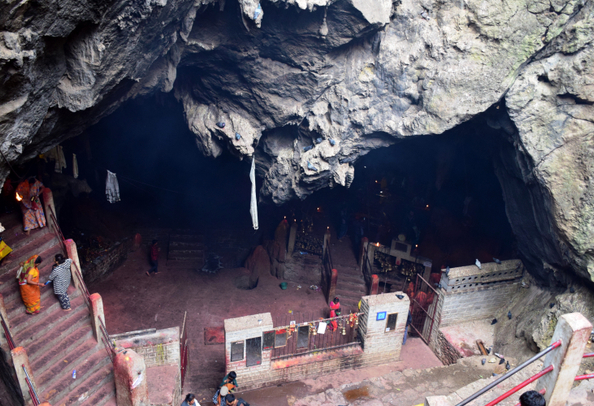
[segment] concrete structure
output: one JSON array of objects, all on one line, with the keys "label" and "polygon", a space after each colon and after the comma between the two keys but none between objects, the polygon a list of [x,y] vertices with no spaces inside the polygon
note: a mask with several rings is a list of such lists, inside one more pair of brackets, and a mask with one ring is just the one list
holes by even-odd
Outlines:
[{"label": "concrete structure", "polygon": [[[440,360],[446,364],[451,364],[461,357],[439,329],[441,328],[469,321],[491,318],[504,306],[512,300],[519,291],[524,270],[521,260],[509,260],[498,263],[483,263],[480,269],[475,265],[454,268],[450,269],[449,276],[442,272],[438,297],[429,308],[429,314],[434,314],[433,328],[429,337],[429,345]],[[431,323],[429,317],[426,323]]]},{"label": "concrete structure", "polygon": [[583,357],[585,347],[588,342],[592,328],[592,324],[580,313],[565,314],[559,319],[551,342],[555,342],[560,339],[562,340],[562,346],[554,350],[545,357],[544,369],[550,365],[554,365],[554,370],[540,379],[537,386],[537,391],[545,387],[547,391],[545,397],[548,406],[564,406],[568,398]]},{"label": "concrete structure", "polygon": [[144,406],[149,404],[147,377],[147,372],[143,357],[139,355],[131,349],[120,352],[116,356],[114,362],[114,371],[117,400],[117,406]]},{"label": "concrete structure", "polygon": [[[364,296],[361,301],[361,315],[359,319],[359,329],[360,345],[356,343],[351,346],[292,355],[281,359],[271,360],[271,350],[262,350],[263,333],[275,330],[270,312],[224,320],[226,371],[235,370],[241,378],[241,389],[250,389],[317,376],[321,374],[370,365],[378,365],[399,359],[410,302],[407,296],[398,291],[403,298],[399,300],[395,293],[368,296]],[[255,355],[249,356],[248,347],[255,351]],[[388,320],[393,323],[395,327],[387,327]]]},{"label": "concrete structure", "polygon": [[178,327],[158,330],[152,329],[131,332],[110,336],[118,349],[132,350],[143,358],[146,369],[149,401],[151,405],[166,406],[176,406],[182,403],[181,395],[180,352],[180,335]]},{"label": "concrete structure", "polygon": [[[26,379],[28,373],[28,376],[32,387],[36,392],[38,389],[34,379],[26,350],[22,347],[16,347],[11,352],[13,364],[20,389],[26,404],[32,403],[32,401]],[[24,370],[23,367],[27,370],[27,375]]]},{"label": "concrete structure", "polygon": [[105,319],[103,306],[103,302],[101,297],[98,293],[90,294],[90,299],[92,311],[92,318],[91,320],[93,328],[94,335],[97,341],[100,343],[102,342],[102,338],[101,323],[105,324]]}]

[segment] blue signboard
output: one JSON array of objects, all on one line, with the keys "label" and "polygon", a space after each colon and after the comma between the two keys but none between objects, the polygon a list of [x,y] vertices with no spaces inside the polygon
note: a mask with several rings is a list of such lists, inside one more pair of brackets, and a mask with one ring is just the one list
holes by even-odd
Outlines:
[{"label": "blue signboard", "polygon": [[387,312],[383,311],[385,312],[378,312],[376,316],[376,320],[378,321],[387,319],[386,318],[386,316]]}]

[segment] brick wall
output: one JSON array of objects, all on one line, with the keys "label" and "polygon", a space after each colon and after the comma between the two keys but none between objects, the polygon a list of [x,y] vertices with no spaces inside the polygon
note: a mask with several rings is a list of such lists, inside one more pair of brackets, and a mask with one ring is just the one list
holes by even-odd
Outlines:
[{"label": "brick wall", "polygon": [[143,357],[147,368],[155,366],[168,365],[180,365],[180,350],[179,327],[158,330],[154,329],[126,333],[110,336],[115,342],[117,348],[130,348]]},{"label": "brick wall", "polygon": [[[403,299],[398,299],[394,293],[380,295],[366,296],[362,298],[361,310],[364,314],[359,318],[359,332],[362,344],[331,350],[327,350],[281,359],[271,360],[271,351],[262,351],[262,362],[258,365],[247,367],[246,360],[245,339],[261,337],[263,332],[274,330],[270,313],[266,313],[225,320],[225,341],[226,371],[237,371],[239,384],[242,389],[253,389],[306,378],[369,365],[379,365],[394,361],[399,359],[409,306],[409,299],[405,294]],[[240,341],[244,343],[243,360],[231,362],[231,343]],[[389,314],[397,314],[395,328],[387,330],[386,325]],[[385,318],[378,317],[378,313],[385,313]]]},{"label": "brick wall", "polygon": [[127,238],[116,243],[103,254],[84,266],[82,266],[82,271],[85,282],[89,284],[109,274],[125,261],[133,243],[133,238]]},{"label": "brick wall", "polygon": [[454,347],[446,338],[442,332],[436,329],[435,340],[434,344],[431,348],[436,356],[437,356],[444,365],[450,365],[456,363],[458,359],[463,358],[459,353]]}]

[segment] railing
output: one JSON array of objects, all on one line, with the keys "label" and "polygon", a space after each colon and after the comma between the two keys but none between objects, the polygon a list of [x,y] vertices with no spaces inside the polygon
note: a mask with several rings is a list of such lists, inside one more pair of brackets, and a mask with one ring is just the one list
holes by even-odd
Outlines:
[{"label": "railing", "polygon": [[32,400],[34,406],[39,406],[40,402],[37,394],[31,382],[31,380],[28,372],[24,364],[22,364],[22,367],[25,374],[25,380],[27,384],[28,388],[29,394]]},{"label": "railing", "polygon": [[[594,379],[594,374],[583,374],[585,375],[580,375],[576,376],[574,380],[576,381],[585,380]],[[594,357],[594,353],[584,353],[583,358],[589,358]]]},{"label": "railing", "polygon": [[14,342],[14,340],[4,318],[0,312],[0,322],[1,322],[5,337],[10,350],[11,350],[17,347],[16,346]]},{"label": "railing", "polygon": [[181,387],[183,388],[184,381],[187,371],[188,362],[189,358],[188,335],[186,326],[187,310],[184,314],[184,316],[180,338],[180,365]]},{"label": "railing", "polygon": [[[271,355],[271,360],[275,360],[304,355],[319,352],[342,348],[360,346],[360,339],[358,333],[358,318],[364,313],[351,313],[351,314],[328,318],[314,319],[311,314],[308,321],[291,324],[290,321],[300,318],[304,319],[305,315],[292,314],[289,316],[283,316],[281,321],[281,327],[274,327],[275,335],[275,345]],[[286,334],[286,341],[283,346],[277,346],[276,339],[279,334]],[[319,323],[327,323],[324,334],[317,334]],[[333,331],[329,330],[335,323],[335,327]],[[299,334],[305,335],[299,338]]]},{"label": "railing", "polygon": [[[93,310],[89,292],[87,288],[81,271],[76,262],[72,261],[74,269],[73,275],[76,280],[76,284],[81,290],[82,296],[91,314],[93,314]],[[113,363],[115,356],[116,353],[114,344],[110,340],[105,324],[101,317],[97,317],[100,323],[101,340],[102,340],[108,352],[108,355]],[[49,218],[51,221],[52,225],[58,236],[64,252],[67,253],[66,245],[64,236],[58,224],[56,216],[52,206],[48,205]]]},{"label": "railing", "polygon": [[[529,365],[536,361],[543,356],[562,345],[562,340],[558,340],[539,353],[534,356],[520,365],[511,370],[506,374],[502,376],[456,405],[457,406],[464,406],[498,385]],[[488,406],[492,406],[500,402],[533,381],[549,373],[555,368],[551,364],[549,367],[530,378],[506,393],[488,404]]]}]

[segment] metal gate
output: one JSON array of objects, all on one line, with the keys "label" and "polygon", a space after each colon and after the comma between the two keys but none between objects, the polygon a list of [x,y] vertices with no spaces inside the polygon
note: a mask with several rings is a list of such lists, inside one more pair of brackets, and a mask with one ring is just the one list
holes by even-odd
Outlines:
[{"label": "metal gate", "polygon": [[434,326],[439,299],[439,294],[421,275],[417,274],[415,288],[411,300],[411,310],[412,321],[410,325],[415,333],[422,338],[425,343],[429,344]]}]

